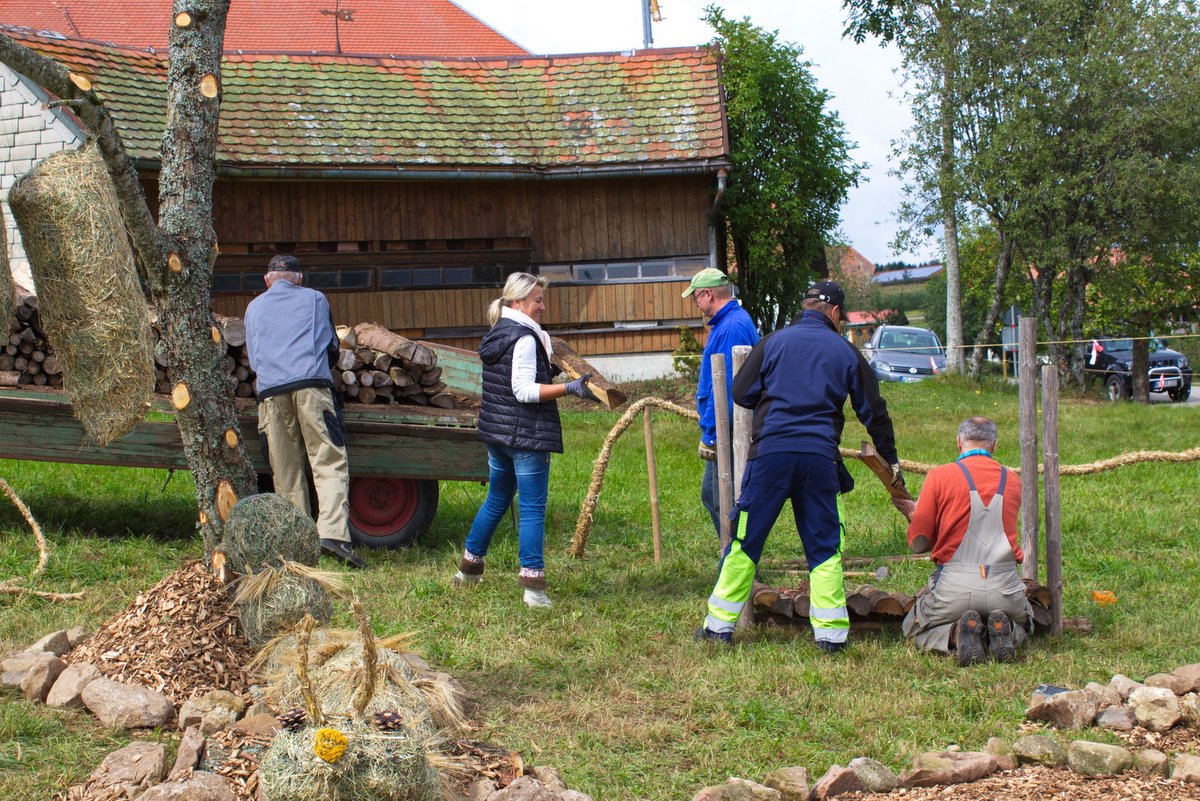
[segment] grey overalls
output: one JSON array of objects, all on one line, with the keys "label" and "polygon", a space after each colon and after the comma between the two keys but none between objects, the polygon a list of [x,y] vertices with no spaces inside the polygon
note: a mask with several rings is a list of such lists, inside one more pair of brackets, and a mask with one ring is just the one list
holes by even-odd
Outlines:
[{"label": "grey overalls", "polygon": [[949,653],[951,629],[965,612],[973,609],[986,621],[989,612],[1001,610],[1013,620],[1013,642],[1018,648],[1025,642],[1032,613],[1014,554],[1003,525],[1003,502],[1008,470],[1002,467],[998,489],[989,506],[983,504],[970,473],[962,462],[958,462],[970,489],[970,516],[967,530],[962,541],[949,561],[936,569],[903,622],[903,632],[906,637],[914,637],[918,648]]}]

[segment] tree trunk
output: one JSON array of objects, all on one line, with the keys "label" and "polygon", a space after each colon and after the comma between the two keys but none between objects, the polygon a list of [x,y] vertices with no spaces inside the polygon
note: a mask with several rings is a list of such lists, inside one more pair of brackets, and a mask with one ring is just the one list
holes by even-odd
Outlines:
[{"label": "tree trunk", "polygon": [[1143,338],[1135,338],[1133,342],[1131,371],[1132,393],[1132,400],[1137,403],[1148,404],[1150,400],[1149,395],[1150,389],[1149,374],[1149,341]]},{"label": "tree trunk", "polygon": [[939,186],[944,234],[945,264],[947,298],[946,302],[947,370],[960,373],[964,372],[965,360],[962,314],[962,297],[958,242],[956,195],[953,184],[954,134],[954,108],[951,98],[950,56],[947,55],[942,68],[942,91],[940,101],[940,118],[942,145]]},{"label": "tree trunk", "polygon": [[[995,268],[992,301],[983,325],[976,339],[971,359],[970,374],[977,378],[980,374],[985,351],[984,344],[994,337],[996,325],[1000,316],[1004,300],[1004,289],[1010,273],[1013,260],[1014,242],[998,224],[999,246]],[[1005,357],[1002,350],[1001,357]]]},{"label": "tree trunk", "polygon": [[64,67],[0,35],[0,60],[67,103],[97,140],[120,200],[123,217],[137,253],[139,269],[159,312],[162,338],[184,450],[196,484],[200,527],[208,556],[222,540],[222,517],[217,508],[227,509],[231,501],[256,491],[256,478],[243,445],[225,359],[225,348],[211,310],[211,278],[218,247],[212,225],[212,188],[215,175],[215,149],[219,108],[222,45],[229,0],[195,0],[189,4],[188,28],[172,22],[169,43],[167,126],[162,143],[158,226],[141,190],[140,179],[104,106],[93,92],[77,88]]}]

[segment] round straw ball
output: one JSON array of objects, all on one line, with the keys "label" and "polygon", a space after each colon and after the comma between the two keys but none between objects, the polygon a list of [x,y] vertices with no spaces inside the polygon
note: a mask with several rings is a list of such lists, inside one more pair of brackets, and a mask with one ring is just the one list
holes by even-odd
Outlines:
[{"label": "round straw ball", "polygon": [[333,608],[331,595],[313,579],[289,573],[281,573],[271,587],[260,596],[237,604],[236,608],[246,640],[257,649],[263,647],[273,638],[292,629],[301,622],[306,614],[311,614],[318,624],[324,625],[332,618]]},{"label": "round straw ball", "polygon": [[320,553],[319,539],[314,521],[284,497],[273,493],[263,493],[242,498],[234,506],[224,526],[225,542],[224,547],[231,569],[242,575],[249,575],[268,565],[280,570],[286,560],[312,567],[317,566]]}]

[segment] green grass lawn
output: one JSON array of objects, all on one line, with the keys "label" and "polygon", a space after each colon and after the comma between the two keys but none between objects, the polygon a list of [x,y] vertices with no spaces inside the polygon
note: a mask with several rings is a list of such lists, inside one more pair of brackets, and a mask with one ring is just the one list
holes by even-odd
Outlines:
[{"label": "green grass lawn", "polygon": [[[1030,690],[1043,681],[1079,686],[1123,672],[1136,678],[1199,660],[1200,535],[1194,510],[1200,467],[1196,463],[1137,465],[1091,476],[1062,478],[1065,614],[1091,618],[1092,634],[1036,639],[1018,664],[959,669],[951,660],[916,652],[894,631],[854,635],[848,652],[832,659],[818,653],[807,634],[759,628],[730,652],[691,642],[716,568],[715,542],[700,500],[695,424],[660,411],[654,417],[665,556],[661,565],[653,564],[645,458],[640,425],[631,427],[615,447],[584,560],[566,555],[596,453],[619,414],[585,409],[572,401],[564,415],[568,452],[553,462],[546,551],[553,610],[527,611],[516,583],[516,536],[509,522],[498,533],[483,586],[456,590],[448,585],[466,532],[485,491],[478,485],[443,483],[439,515],[423,542],[412,550],[368,553],[369,570],[348,577],[367,605],[378,635],[415,630],[422,654],[460,679],[479,700],[482,730],[476,735],[521,751],[529,763],[558,766],[569,785],[601,799],[683,799],[731,775],[757,779],[777,766],[802,765],[818,776],[830,765],[868,754],[900,770],[916,752],[950,745],[979,749],[991,735],[1015,737]],[[40,520],[55,550],[38,589],[87,592],[82,601],[56,603],[0,595],[0,652],[16,649],[59,627],[101,623],[186,558],[200,556],[189,475],[154,471],[0,461],[0,470]],[[105,731],[84,714],[34,707],[7,691],[0,714],[0,799],[45,799],[55,789],[83,777],[126,736]],[[931,464],[953,458],[954,432],[962,417],[984,413],[1000,423],[999,458],[1018,465],[1017,392],[1008,386],[941,379],[883,389],[895,417],[901,457]],[[1183,450],[1200,444],[1198,410],[1175,405],[1138,406],[1067,397],[1061,406],[1060,457],[1063,464],[1085,463],[1140,449]],[[853,462],[858,488],[847,499],[847,556],[904,553],[904,525],[875,478]],[[0,578],[28,574],[37,560],[32,537],[12,505],[0,501]],[[803,556],[788,514],[767,544],[767,561]],[[912,593],[927,579],[928,565],[905,563],[878,586]],[[1089,600],[1093,589],[1112,590],[1119,602],[1100,608]],[[843,445],[856,446],[865,432],[848,424]],[[764,578],[783,585],[796,578],[780,571]],[[1109,735],[1094,729],[1083,736],[1105,741]]]}]

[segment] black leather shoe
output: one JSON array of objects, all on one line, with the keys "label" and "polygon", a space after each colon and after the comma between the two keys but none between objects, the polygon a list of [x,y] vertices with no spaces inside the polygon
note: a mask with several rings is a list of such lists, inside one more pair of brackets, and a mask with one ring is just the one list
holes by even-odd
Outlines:
[{"label": "black leather shoe", "polygon": [[1004,612],[997,610],[990,613],[988,619],[988,650],[993,660],[1004,663],[1010,663],[1016,661],[1017,654],[1013,636],[1013,624],[1011,620]]},{"label": "black leather shoe", "polygon": [[818,649],[827,654],[836,654],[845,650],[848,644],[844,642],[836,642],[824,640],[817,640],[815,643]]},{"label": "black leather shoe", "polygon": [[693,640],[700,641],[715,642],[727,646],[732,647],[734,643],[732,632],[715,632],[703,626],[694,631]]},{"label": "black leather shoe", "polygon": [[983,630],[983,622],[981,616],[976,612],[972,610],[964,613],[957,625],[957,661],[959,666],[965,667],[984,662],[987,657],[982,640]]},{"label": "black leather shoe", "polygon": [[320,539],[321,553],[331,556],[351,568],[361,569],[366,566],[365,561],[354,552],[349,543],[331,539]]}]

